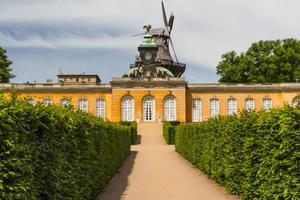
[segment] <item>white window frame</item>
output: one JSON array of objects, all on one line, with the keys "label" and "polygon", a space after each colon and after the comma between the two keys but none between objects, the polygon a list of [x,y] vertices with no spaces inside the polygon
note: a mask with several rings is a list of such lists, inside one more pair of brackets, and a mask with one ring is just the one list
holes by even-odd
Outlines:
[{"label": "white window frame", "polygon": [[227,112],[229,116],[232,115],[238,114],[237,113],[237,100],[234,98],[229,98],[227,101]]},{"label": "white window frame", "polygon": [[46,106],[52,105],[52,103],[53,103],[51,98],[46,98],[43,100],[43,104]]},{"label": "white window frame", "polygon": [[171,96],[169,96],[164,99],[164,120],[167,121],[176,121],[177,118],[176,113],[176,101],[175,97]]},{"label": "white window frame", "polygon": [[210,101],[210,117],[218,117],[220,113],[219,104],[219,99],[217,98],[211,98]]},{"label": "white window frame", "polygon": [[245,101],[245,109],[248,111],[254,111],[255,109],[255,100],[252,98],[246,98]]},{"label": "white window frame", "polygon": [[273,105],[272,104],[272,99],[268,97],[264,97],[266,98],[263,98],[263,109],[266,110],[270,110],[271,109]]},{"label": "white window frame", "polygon": [[292,102],[292,106],[295,107],[299,106],[300,104],[300,96],[297,96],[293,98]]},{"label": "white window frame", "polygon": [[[144,96],[143,103],[143,120],[146,121],[155,121],[155,99],[151,96],[146,96],[145,98]],[[147,106],[150,106],[150,111],[152,111],[152,114],[151,112],[149,117],[147,114]]]},{"label": "white window frame", "polygon": [[192,100],[192,122],[201,122],[202,120],[202,100],[200,98],[196,98]]},{"label": "white window frame", "polygon": [[36,101],[33,97],[29,97],[31,98],[27,101],[33,106],[34,106],[38,103]]},{"label": "white window frame", "polygon": [[105,118],[105,114],[106,108],[105,110],[106,106],[106,103],[104,99],[98,98],[100,99],[96,99],[96,116],[104,119]]},{"label": "white window frame", "polygon": [[127,96],[122,98],[121,106],[121,110],[122,114],[121,112],[122,118],[121,116],[122,121],[134,121],[134,98],[130,96]]},{"label": "white window frame", "polygon": [[80,100],[79,98],[78,104],[79,110],[84,112],[88,112],[88,100],[85,98],[81,98]]},{"label": "white window frame", "polygon": [[64,106],[69,106],[70,104],[70,100],[66,98],[62,98],[64,99],[61,99],[61,105]]}]

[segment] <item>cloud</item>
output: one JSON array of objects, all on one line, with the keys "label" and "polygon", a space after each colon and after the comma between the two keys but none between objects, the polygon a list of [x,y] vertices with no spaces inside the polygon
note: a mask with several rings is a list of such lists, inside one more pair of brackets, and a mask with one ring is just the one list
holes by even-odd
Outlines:
[{"label": "cloud", "polygon": [[55,49],[66,48],[94,48],[121,49],[125,49],[134,48],[136,41],[132,38],[124,36],[122,37],[116,37],[106,36],[89,38],[68,34],[63,37],[46,39],[41,37],[40,35],[32,35],[25,39],[17,39],[11,35],[0,33],[0,40],[3,46],[8,47],[18,47],[25,48],[23,47],[34,48],[32,47],[39,48],[51,48]]}]

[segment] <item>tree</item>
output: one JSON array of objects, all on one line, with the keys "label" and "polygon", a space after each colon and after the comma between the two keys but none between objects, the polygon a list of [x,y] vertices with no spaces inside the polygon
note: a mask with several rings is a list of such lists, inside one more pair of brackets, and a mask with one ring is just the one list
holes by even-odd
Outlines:
[{"label": "tree", "polygon": [[228,52],[222,55],[222,59],[217,66],[217,73],[220,77],[219,82],[232,83],[270,83],[293,82],[300,80],[300,41],[295,39],[284,39],[286,40],[266,41],[260,41],[252,44],[248,50],[239,54],[239,55],[234,51]]},{"label": "tree", "polygon": [[13,62],[9,60],[6,54],[6,50],[5,49],[0,47],[0,83],[8,83],[11,77],[12,78],[16,76],[11,73],[12,69],[11,70],[10,66],[12,63]]}]

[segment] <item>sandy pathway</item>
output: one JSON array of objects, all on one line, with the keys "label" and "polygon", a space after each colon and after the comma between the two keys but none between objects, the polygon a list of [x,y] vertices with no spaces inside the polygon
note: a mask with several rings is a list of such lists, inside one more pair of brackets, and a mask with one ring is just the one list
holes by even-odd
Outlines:
[{"label": "sandy pathway", "polygon": [[227,194],[225,190],[214,183],[198,170],[194,168],[174,151],[174,146],[169,146],[165,144],[162,135],[162,125],[158,123],[141,123],[139,126],[139,134],[141,134],[141,144],[132,146],[132,152],[128,159],[125,162],[119,173],[114,177],[104,191],[104,192],[99,195],[98,200],[116,200],[120,199],[131,200],[226,200],[233,199],[237,200],[239,198]]}]

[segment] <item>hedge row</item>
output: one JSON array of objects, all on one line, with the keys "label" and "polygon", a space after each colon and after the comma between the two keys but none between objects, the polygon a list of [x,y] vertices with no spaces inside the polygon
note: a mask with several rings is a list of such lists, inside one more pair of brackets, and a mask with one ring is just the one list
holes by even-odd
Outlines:
[{"label": "hedge row", "polygon": [[97,193],[105,186],[121,165],[129,153],[130,149],[130,131],[128,127],[105,122],[102,120],[89,114],[79,112],[67,107],[44,106],[40,104],[33,106],[29,103],[25,101],[13,100],[8,101],[0,96],[0,199],[11,200],[33,200],[40,199],[47,200],[51,199],[60,200],[60,199],[67,200],[95,199]]},{"label": "hedge row", "polygon": [[163,135],[167,144],[175,144],[175,127],[179,125],[181,123],[178,121],[164,121],[163,124]]},{"label": "hedge row", "polygon": [[122,121],[124,122],[120,122],[119,124],[129,126],[130,128],[130,134],[131,140],[131,144],[136,144],[137,136],[138,136],[137,129],[137,123],[135,122],[130,122]]},{"label": "hedge row", "polygon": [[265,199],[263,200],[278,199],[292,200],[300,199],[300,108],[287,107],[274,109],[268,112],[247,112],[243,113],[239,116],[233,116],[210,119],[202,123],[181,125],[176,128],[176,150],[196,167],[205,172],[208,176],[226,187],[231,193],[240,195],[242,199]]}]

